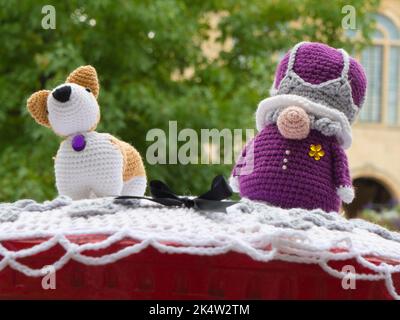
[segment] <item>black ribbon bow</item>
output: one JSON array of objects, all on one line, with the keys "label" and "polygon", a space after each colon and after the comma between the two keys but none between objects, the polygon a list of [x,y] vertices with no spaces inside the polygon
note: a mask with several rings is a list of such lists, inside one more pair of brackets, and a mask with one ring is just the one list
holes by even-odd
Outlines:
[{"label": "black ribbon bow", "polygon": [[145,199],[167,206],[173,206],[191,208],[203,211],[211,211],[226,212],[226,208],[237,203],[236,201],[220,201],[229,198],[232,194],[232,190],[222,175],[217,175],[212,182],[211,189],[198,197],[194,198],[190,198],[176,195],[166,184],[158,180],[154,180],[150,182],[150,190],[152,198],[147,197],[127,196],[120,196],[115,199],[119,203],[124,204],[124,200],[135,199]]}]

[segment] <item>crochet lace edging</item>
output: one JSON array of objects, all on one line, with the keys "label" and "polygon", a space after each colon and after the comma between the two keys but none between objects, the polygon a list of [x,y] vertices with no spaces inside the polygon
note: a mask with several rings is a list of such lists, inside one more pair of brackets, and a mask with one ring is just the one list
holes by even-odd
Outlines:
[{"label": "crochet lace edging", "polygon": [[[0,242],[0,272],[7,266],[29,277],[40,277],[46,274],[48,266],[34,269],[16,260],[32,256],[46,251],[59,244],[66,253],[51,266],[57,271],[61,269],[71,260],[90,266],[95,266],[111,264],[130,255],[139,253],[148,247],[152,247],[163,253],[174,253],[211,256],[224,254],[232,251],[244,254],[257,261],[266,262],[277,260],[295,263],[317,264],[331,276],[341,279],[348,277],[348,273],[334,269],[328,263],[332,261],[342,261],[352,259],[356,260],[360,265],[375,273],[372,274],[356,273],[352,275],[354,280],[379,281],[383,280],[390,295],[395,299],[400,300],[400,295],[396,290],[392,276],[400,271],[400,264],[392,265],[383,262],[378,265],[370,262],[362,255],[354,250],[351,239],[347,237],[334,241],[324,248],[316,248],[308,243],[308,237],[304,234],[291,230],[280,230],[262,240],[262,248],[271,247],[267,250],[253,247],[252,244],[233,237],[218,241],[214,240],[210,242],[205,239],[196,243],[190,243],[178,238],[174,246],[163,243],[167,240],[170,244],[172,239],[164,239],[154,236],[147,239],[145,234],[140,235],[129,230],[121,230],[112,234],[96,231],[96,234],[108,236],[104,240],[94,243],[77,244],[69,240],[67,235],[60,233],[53,235],[48,239],[30,248],[13,251],[8,250]],[[105,249],[123,239],[131,239],[137,242],[113,253],[95,257],[85,255],[83,251]],[[331,252],[340,243],[346,243],[347,250],[343,252]],[[22,238],[36,238],[45,234],[26,234]]]}]

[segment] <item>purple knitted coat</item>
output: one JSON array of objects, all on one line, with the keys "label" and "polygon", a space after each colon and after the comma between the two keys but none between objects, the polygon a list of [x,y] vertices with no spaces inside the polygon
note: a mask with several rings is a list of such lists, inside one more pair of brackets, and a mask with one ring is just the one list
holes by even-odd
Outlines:
[{"label": "purple knitted coat", "polygon": [[[322,209],[326,211],[339,211],[342,200],[350,203],[354,196],[346,155],[344,149],[350,147],[352,138],[350,124],[354,121],[364,101],[366,88],[366,77],[362,66],[342,49],[335,49],[320,43],[300,43],[293,48],[282,60],[277,69],[274,84],[271,90],[271,97],[260,102],[256,114],[256,122],[259,133],[244,149],[232,172],[234,188],[238,188],[241,196],[254,200],[263,201],[284,208]],[[301,108],[313,122],[308,136],[299,138],[284,137],[274,115],[281,113],[287,108]],[[335,131],[324,130],[323,125],[315,125],[323,123],[334,123],[336,127]]]},{"label": "purple knitted coat", "polygon": [[[298,208],[311,209],[320,208],[326,211],[338,211],[340,206],[340,200],[336,193],[336,189],[341,186],[350,186],[351,182],[349,174],[346,155],[334,136],[328,137],[313,129],[307,138],[299,141],[287,139],[281,136],[275,124],[270,124],[261,131],[248,145],[242,152],[243,161],[239,161],[234,170],[233,175],[239,177],[240,191],[241,195],[250,199],[266,201],[270,204],[284,208]],[[318,156],[310,156],[311,145],[320,145],[324,155],[317,160]],[[240,169],[245,166],[253,167],[250,174],[240,175]],[[248,152],[253,153],[249,156]]]}]

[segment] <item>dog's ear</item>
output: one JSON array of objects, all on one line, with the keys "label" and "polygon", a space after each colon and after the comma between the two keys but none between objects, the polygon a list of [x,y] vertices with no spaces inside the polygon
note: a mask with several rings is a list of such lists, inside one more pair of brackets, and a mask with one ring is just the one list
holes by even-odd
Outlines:
[{"label": "dog's ear", "polygon": [[89,65],[85,66],[83,66],[79,67],[72,72],[68,77],[66,81],[67,82],[74,83],[90,89],[94,96],[97,98],[99,93],[99,82],[96,70],[95,68]]},{"label": "dog's ear", "polygon": [[30,113],[35,120],[38,124],[51,128],[48,117],[47,104],[47,99],[50,92],[49,90],[41,90],[36,92],[29,97],[27,101],[27,108]]}]

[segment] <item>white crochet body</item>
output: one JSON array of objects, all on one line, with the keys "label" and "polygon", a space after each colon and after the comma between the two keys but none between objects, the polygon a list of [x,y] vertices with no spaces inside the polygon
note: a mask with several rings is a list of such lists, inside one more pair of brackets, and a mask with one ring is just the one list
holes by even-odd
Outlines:
[{"label": "white crochet body", "polygon": [[83,151],[75,151],[72,147],[71,143],[73,137],[71,136],[62,142],[56,156],[55,163],[55,169],[56,183],[59,194],[68,196],[74,199],[82,199],[82,198],[124,195],[143,195],[146,187],[146,181],[145,177],[135,177],[128,181],[123,182],[123,157],[121,152],[111,141],[112,136],[108,134],[93,131],[84,133],[86,145]]}]

